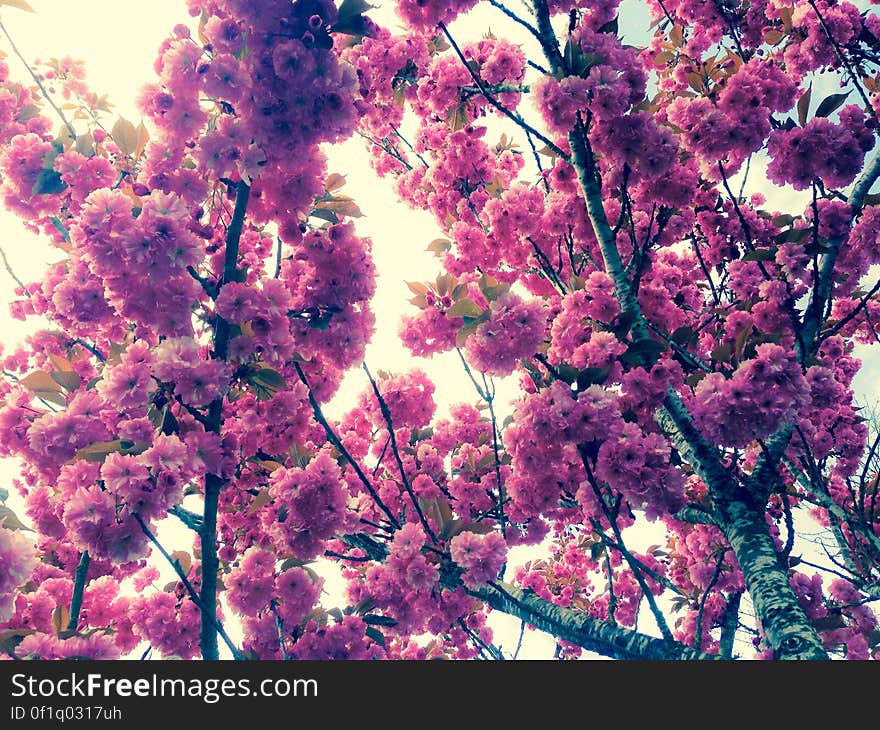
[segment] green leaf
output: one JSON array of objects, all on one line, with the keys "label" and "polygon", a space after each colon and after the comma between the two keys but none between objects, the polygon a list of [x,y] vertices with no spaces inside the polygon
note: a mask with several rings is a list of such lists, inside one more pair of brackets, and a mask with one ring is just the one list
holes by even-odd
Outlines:
[{"label": "green leaf", "polygon": [[795,219],[792,215],[788,214],[782,214],[775,217],[770,221],[776,226],[780,228],[791,225]]},{"label": "green leaf", "polygon": [[491,524],[471,522],[472,523],[464,523],[459,532],[470,532],[482,535],[488,534],[494,532],[495,528]]},{"label": "green leaf", "polygon": [[368,626],[365,631],[366,636],[367,636],[384,648],[386,645],[385,638],[381,631],[373,626]]},{"label": "green leaf", "polygon": [[726,363],[730,363],[733,353],[733,347],[728,343],[724,343],[714,348],[711,354],[713,361],[717,362]]},{"label": "green leaf", "polygon": [[463,347],[466,341],[469,336],[475,333],[480,324],[480,320],[474,320],[465,323],[458,331],[456,335],[456,347]]},{"label": "green leaf", "polygon": [[465,298],[454,303],[450,308],[446,310],[446,316],[451,317],[471,317],[476,318],[482,315],[484,311],[473,300]]},{"label": "green leaf", "polygon": [[32,188],[32,195],[43,195],[58,194],[64,191],[68,186],[63,182],[59,173],[52,169],[41,169]]},{"label": "green leaf", "polygon": [[279,572],[283,572],[292,568],[299,567],[303,567],[314,562],[313,560],[305,560],[293,557],[285,559],[279,566]]},{"label": "green leaf", "polygon": [[55,228],[61,233],[63,239],[66,243],[70,243],[70,236],[68,230],[56,216],[51,216],[50,221]]},{"label": "green leaf", "polygon": [[590,69],[604,61],[604,57],[598,54],[592,53],[584,53],[580,45],[569,40],[564,47],[563,56],[567,66],[573,75],[582,76],[586,76]]},{"label": "green leaf", "polygon": [[622,312],[616,319],[612,327],[612,331],[618,339],[623,339],[630,330],[635,321],[636,318],[634,313],[628,310]]},{"label": "green leaf", "polygon": [[395,626],[399,623],[394,619],[390,617],[376,614],[367,614],[363,616],[364,622],[370,625],[373,625],[391,627]]},{"label": "green leaf", "polygon": [[308,318],[308,324],[311,329],[326,330],[330,325],[334,312],[329,310],[321,312],[319,315]]},{"label": "green leaf", "polygon": [[564,363],[556,367],[556,372],[561,380],[569,385],[575,383],[578,377],[580,371],[576,368],[568,364]]},{"label": "green leaf", "polygon": [[61,385],[55,381],[50,374],[42,370],[37,370],[18,381],[18,384],[39,395],[49,392],[61,392]]},{"label": "green leaf", "polygon": [[610,21],[601,26],[598,31],[600,33],[607,33],[617,35],[619,28],[619,16],[615,14],[615,17]]},{"label": "green leaf", "polygon": [[457,131],[463,129],[470,121],[466,112],[464,105],[458,105],[449,111],[445,120],[449,125],[452,131]]},{"label": "green leaf", "polygon": [[35,371],[18,381],[18,384],[32,392],[36,397],[41,399],[63,407],[67,405],[67,400],[62,391],[61,387],[52,377],[49,373],[40,370]]},{"label": "green leaf", "polygon": [[282,375],[275,370],[267,368],[261,368],[250,374],[247,379],[248,383],[255,387],[258,400],[268,400],[279,390],[286,388],[286,382]]},{"label": "green leaf", "polygon": [[310,216],[322,219],[334,224],[339,223],[339,218],[334,211],[324,208],[317,208],[310,211]]},{"label": "green leaf", "polygon": [[811,233],[811,228],[792,228],[775,236],[774,239],[777,243],[799,243],[806,239]]},{"label": "green leaf", "polygon": [[604,383],[610,372],[610,368],[589,367],[580,371],[576,379],[577,386],[579,390],[583,390],[591,385]]},{"label": "green leaf", "polygon": [[440,256],[444,253],[452,248],[452,245],[450,241],[440,238],[442,239],[436,239],[429,244],[426,250],[433,253],[438,256]]},{"label": "green leaf", "polygon": [[337,21],[332,26],[331,31],[351,35],[362,36],[366,34],[366,24],[362,14],[375,7],[362,0],[344,0],[339,8]]},{"label": "green leaf", "polygon": [[650,339],[642,339],[631,344],[621,358],[625,362],[629,364],[637,364],[654,361],[663,352],[667,349],[666,345],[658,341]]},{"label": "green leaf", "polygon": [[63,604],[58,604],[54,610],[52,616],[52,626],[53,630],[56,635],[60,634],[66,627],[70,618],[70,613],[68,608]]},{"label": "green leaf", "polygon": [[676,344],[683,346],[690,342],[694,335],[694,331],[691,327],[683,326],[678,328],[672,333],[671,338]]},{"label": "green leaf", "polygon": [[827,117],[842,106],[850,92],[848,91],[843,93],[828,95],[820,104],[815,113],[815,117]]},{"label": "green leaf", "polygon": [[510,285],[505,283],[501,283],[493,277],[484,274],[479,281],[479,285],[480,289],[487,301],[493,301],[503,294],[510,290]]},{"label": "green leaf", "polygon": [[744,261],[769,261],[775,259],[775,250],[767,249],[756,249],[749,252],[741,258]]},{"label": "green leaf", "polygon": [[21,641],[26,637],[37,632],[36,630],[19,628],[20,629],[8,629],[0,631],[0,650],[10,656],[13,656],[16,648]]},{"label": "green leaf", "polygon": [[363,217],[363,213],[350,197],[346,196],[335,196],[329,199],[316,202],[316,210],[326,210],[331,211],[338,216],[340,215],[348,217]]},{"label": "green leaf", "polygon": [[40,111],[40,107],[30,104],[21,108],[15,118],[17,122],[23,123],[39,115]]}]

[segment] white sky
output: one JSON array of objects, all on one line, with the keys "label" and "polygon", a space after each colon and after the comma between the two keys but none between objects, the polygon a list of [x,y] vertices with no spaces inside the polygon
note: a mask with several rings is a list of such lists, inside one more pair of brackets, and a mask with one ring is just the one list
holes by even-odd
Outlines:
[{"label": "white sky", "polygon": [[[404,282],[431,280],[439,273],[439,260],[424,250],[430,241],[442,235],[429,213],[399,204],[388,181],[380,181],[369,166],[363,141],[357,137],[329,151],[329,170],[348,176],[344,193],[352,196],[366,216],[355,221],[359,235],[371,237],[380,285],[372,306],[377,317],[377,331],[365,357],[373,372],[382,369],[400,372],[412,366],[423,368],[438,386],[435,396],[441,415],[452,402],[476,402],[476,396],[454,352],[428,360],[413,360],[399,342],[397,332],[400,315],[415,311],[406,301],[411,295]],[[154,79],[152,65],[160,42],[177,22],[190,22],[182,0],[152,0],[148,3],[124,3],[117,0],[79,0],[74,6],[58,0],[29,0],[36,14],[2,8],[2,20],[27,59],[69,56],[85,60],[88,82],[95,92],[108,94],[116,112],[137,123],[140,117],[133,104],[141,84]],[[14,271],[27,282],[39,279],[48,264],[61,257],[23,228],[16,218],[0,209],[0,242]],[[0,342],[8,353],[34,325],[10,319],[5,303],[13,300],[14,281],[0,268]],[[483,9],[452,27],[457,39],[476,38],[490,27],[505,34],[511,26],[494,11]],[[880,356],[875,347],[856,383],[862,399],[874,401],[878,393],[877,375]],[[348,376],[331,412],[338,415],[366,383],[362,371],[355,369]],[[519,622],[495,613],[492,622],[498,631],[495,642],[512,651],[519,632]],[[168,550],[191,548],[191,538],[172,519],[158,533]],[[548,657],[552,654],[553,641],[536,632],[528,632],[520,657]],[[0,461],[0,487],[9,487],[17,471],[15,463]],[[750,186],[768,192],[768,185],[760,164],[753,163]],[[393,25],[390,3],[370,13],[380,23]],[[517,392],[511,383],[499,388],[499,407]],[[7,61],[15,78],[24,79],[19,61],[10,53]],[[330,572],[322,570],[331,595],[340,587]],[[791,200],[777,194],[773,203],[782,210]],[[511,556],[513,565],[525,559],[520,548]],[[163,565],[163,581],[172,577],[170,569]],[[653,629],[650,618],[642,623],[643,630]],[[0,48],[10,51],[4,38]]]}]

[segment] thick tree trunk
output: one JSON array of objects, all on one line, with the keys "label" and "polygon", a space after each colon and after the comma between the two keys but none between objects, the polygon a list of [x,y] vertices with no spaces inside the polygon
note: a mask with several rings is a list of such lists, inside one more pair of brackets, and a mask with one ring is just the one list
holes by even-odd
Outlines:
[{"label": "thick tree trunk", "polygon": [[722,528],[737,558],[759,621],[774,652],[774,659],[787,660],[821,660],[829,658],[816,633],[797,601],[789,581],[787,567],[782,564],[761,512],[741,501],[732,500],[721,506]]}]

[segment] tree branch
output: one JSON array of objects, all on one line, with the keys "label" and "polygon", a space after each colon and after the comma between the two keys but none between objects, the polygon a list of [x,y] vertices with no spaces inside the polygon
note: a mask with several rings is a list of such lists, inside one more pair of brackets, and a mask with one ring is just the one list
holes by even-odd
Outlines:
[{"label": "tree branch", "polygon": [[[236,647],[226,633],[216,614],[207,614],[205,605],[186,575],[179,562],[168,553],[145,523],[138,513],[134,513],[133,516],[147,537],[172,567],[187,591],[190,598],[201,611],[202,623],[207,615],[215,631],[219,633],[235,659],[240,660],[244,658],[243,654]],[[204,582],[204,567],[201,574]]]},{"label": "tree branch", "polygon": [[393,528],[397,529],[401,526],[399,521],[381,499],[370,480],[363,471],[360,465],[351,455],[341,440],[335,433],[326,418],[299,363],[294,361],[294,366],[301,381],[306,386],[310,403],[317,421],[323,427],[329,441],[345,458],[355,471],[358,477],[378,507],[384,512]]},{"label": "tree branch", "polygon": [[551,140],[526,122],[520,115],[513,112],[500,103],[486,87],[479,75],[474,72],[458,45],[442,21],[439,26],[482,94],[490,104],[528,133],[532,134],[543,142],[553,152],[563,159],[568,160],[568,155]]},{"label": "tree branch", "polygon": [[[217,642],[217,575],[219,568],[216,533],[219,494],[227,479],[208,472],[205,476],[203,519],[199,535],[202,553],[202,573],[200,599],[202,614],[200,644],[203,660],[215,660],[219,658]],[[250,192],[250,187],[242,180],[236,184],[236,199],[233,215],[227,230],[223,273],[218,289],[236,279],[240,238],[244,224]],[[212,357],[217,360],[226,360],[231,327],[226,320],[217,315],[215,325]],[[206,429],[221,436],[223,420],[222,411],[224,396],[219,396],[209,404]]]},{"label": "tree branch", "polygon": [[78,627],[87,575],[90,563],[90,556],[87,550],[81,553],[80,560],[75,572],[74,584],[70,607],[70,613],[68,623],[66,627],[68,631],[76,631]]},{"label": "tree branch", "polygon": [[378,403],[389,432],[389,438],[392,452],[395,458],[404,488],[408,494],[424,530],[434,544],[439,544],[436,536],[427,520],[415,495],[406,472],[397,444],[390,410],[375,381],[365,361],[361,366],[366,374]]},{"label": "tree branch", "polygon": [[565,641],[601,655],[619,659],[660,660],[720,660],[719,656],[694,650],[678,642],[664,640],[619,627],[614,624],[596,619],[587,614],[560,607],[542,599],[532,592],[520,589],[508,583],[496,582],[467,592],[495,609],[514,616],[537,628]]}]

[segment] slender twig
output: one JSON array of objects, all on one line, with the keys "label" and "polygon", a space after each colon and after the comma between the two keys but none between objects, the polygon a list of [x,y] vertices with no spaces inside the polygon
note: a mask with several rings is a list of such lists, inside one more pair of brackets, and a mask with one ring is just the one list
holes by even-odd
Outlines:
[{"label": "slender twig", "polygon": [[[844,238],[837,236],[829,239],[827,252],[823,254],[817,290],[812,294],[804,317],[803,330],[803,337],[807,351],[812,352],[818,340],[818,336],[823,315],[832,298],[834,269]],[[847,198],[847,203],[853,211],[853,222],[857,218],[870,188],[880,175],[880,154],[877,154],[864,168]]]},{"label": "slender twig", "polygon": [[212,300],[216,299],[218,292],[217,286],[207,278],[200,275],[198,273],[192,265],[187,265],[186,270],[192,278],[199,282],[205,292]]},{"label": "slender twig", "polygon": [[400,528],[400,522],[380,498],[373,485],[360,466],[344,445],[340,438],[336,435],[326,418],[299,363],[294,362],[294,366],[301,381],[306,386],[310,403],[317,421],[322,426],[329,441],[343,456],[355,471],[358,477],[376,504],[386,515],[390,523],[395,530]]},{"label": "slender twig", "polygon": [[40,90],[43,96],[60,118],[68,130],[70,138],[75,140],[77,136],[75,130],[67,119],[62,111],[55,103],[42,83],[39,77],[31,67],[17,47],[4,24],[0,20],[0,28],[8,40],[14,52],[24,65],[32,78]]},{"label": "slender twig", "polygon": [[287,652],[282,620],[277,608],[275,599],[270,600],[270,608],[274,616],[275,624],[279,642],[280,649],[283,660],[288,660],[289,656]]},{"label": "slender twig", "polygon": [[457,622],[460,627],[477,647],[481,654],[488,653],[489,657],[495,660],[505,660],[503,653],[493,644],[488,644],[475,632],[467,626],[463,619],[459,618]]},{"label": "slender twig", "polygon": [[365,361],[361,366],[366,374],[378,403],[383,417],[387,425],[392,453],[396,460],[403,485],[416,511],[420,521],[426,533],[435,544],[439,544],[436,536],[426,518],[411,485],[397,445],[393,422],[390,410],[381,392]]},{"label": "slender twig", "polygon": [[502,535],[506,538],[506,525],[507,521],[504,509],[505,499],[504,487],[502,482],[501,471],[501,464],[499,442],[499,429],[494,405],[495,389],[493,384],[491,391],[487,382],[485,372],[483,376],[485,391],[488,397],[484,398],[489,410],[492,430],[492,442],[494,461],[494,470],[496,478],[497,490],[498,517],[501,527]]},{"label": "slender twig", "polygon": [[833,569],[826,566],[822,566],[805,559],[801,557],[800,564],[833,574],[849,582],[852,582],[852,577],[839,571]]},{"label": "slender twig", "polygon": [[795,477],[799,485],[806,491],[815,496],[815,502],[808,500],[824,508],[829,514],[833,515],[849,526],[853,531],[858,532],[860,536],[870,543],[874,550],[880,552],[880,537],[874,534],[861,522],[852,519],[852,515],[834,501],[825,487],[818,478],[811,479],[788,458],[784,457],[783,462],[786,467]]},{"label": "slender twig", "polygon": [[200,609],[203,620],[206,615],[212,622],[214,628],[219,634],[236,660],[240,660],[244,658],[241,652],[233,643],[226,633],[219,619],[215,615],[206,614],[206,608],[199,595],[184,572],[179,562],[168,553],[145,523],[139,514],[134,512],[133,516],[149,540],[159,551],[174,570],[194,604]]},{"label": "slender twig", "polygon": [[658,327],[651,322],[646,320],[647,327],[660,337],[688,364],[693,367],[708,373],[714,372],[709,365],[705,363],[697,356],[693,354],[683,347]]},{"label": "slender twig", "polygon": [[608,604],[607,609],[609,621],[615,622],[615,613],[618,603],[613,584],[613,571],[610,558],[610,552],[606,543],[603,547],[608,588]]},{"label": "slender twig", "polygon": [[536,257],[540,265],[540,269],[545,273],[553,285],[557,287],[563,296],[567,293],[567,289],[557,273],[553,268],[551,262],[543,251],[530,235],[525,237],[531,244],[535,252]]},{"label": "slender twig", "polygon": [[372,558],[365,556],[350,556],[327,550],[323,554],[324,556],[352,562],[371,562]]},{"label": "slender twig", "polygon": [[102,363],[106,361],[106,357],[94,346],[83,340],[79,338],[75,338],[71,341],[81,346],[89,352],[97,359]]},{"label": "slender twig", "polygon": [[814,10],[823,29],[838,58],[847,72],[858,94],[862,99],[864,106],[864,110],[873,117],[876,122],[877,115],[868,97],[859,80],[859,76],[851,66],[840,46],[835,39],[823,16],[814,0],[808,0],[809,5]]},{"label": "slender twig", "polygon": [[537,169],[539,178],[545,190],[545,192],[550,193],[550,186],[544,171],[543,165],[540,158],[540,155],[535,144],[530,131],[525,130],[527,140],[531,150]]},{"label": "slender twig", "polygon": [[749,178],[751,162],[753,154],[751,154],[746,158],[745,168],[742,179],[741,183],[738,197],[743,200],[746,186]]},{"label": "slender twig", "polygon": [[521,620],[520,625],[520,629],[518,637],[516,646],[511,658],[515,661],[517,659],[522,647],[526,625],[525,621]]},{"label": "slender twig", "polygon": [[415,148],[413,146],[401,133],[397,128],[392,125],[392,129],[397,137],[412,151],[423,165],[424,167],[429,168],[430,166],[429,164],[420,153],[416,152]]},{"label": "slender twig", "polygon": [[874,285],[859,301],[856,307],[830,329],[821,333],[821,339],[826,339],[838,333],[858,315],[862,310],[866,308],[871,299],[880,291],[880,278]]},{"label": "slender twig", "polygon": [[520,115],[508,109],[496,99],[486,87],[479,75],[472,69],[455,40],[451,35],[443,22],[439,26],[461,61],[488,102],[510,119],[521,128],[532,134],[543,142],[550,149],[561,158],[569,161],[569,156],[551,140],[526,122]]},{"label": "slender twig", "polygon": [[460,347],[456,347],[456,352],[457,352],[467,375],[471,381],[481,399],[486,400],[486,395],[474,376],[472,371],[464,356]]},{"label": "slender twig", "polygon": [[30,293],[28,292],[24,283],[16,274],[9,263],[6,253],[2,246],[0,246],[0,258],[2,258],[5,270],[21,289],[24,291],[26,296],[30,297]]},{"label": "slender twig", "polygon": [[176,517],[186,526],[190,529],[197,532],[201,529],[202,523],[202,516],[196,513],[186,509],[179,505],[175,505],[168,510],[168,513]]},{"label": "slender twig", "polygon": [[719,551],[715,569],[707,587],[703,593],[699,604],[695,630],[694,644],[693,645],[695,649],[700,649],[702,645],[702,629],[705,605],[709,595],[720,577],[723,567],[726,549]]},{"label": "slender twig", "polygon": [[382,449],[377,459],[377,461],[372,473],[372,476],[375,478],[380,469],[389,445],[390,445],[390,437],[386,439]]},{"label": "slender twig", "polygon": [[[658,606],[641,570],[642,564],[626,550],[620,550],[621,553],[627,561],[634,577],[638,583],[654,617],[656,624],[664,639],[672,642],[673,636]],[[624,544],[620,529],[617,523],[617,513],[609,510],[597,481],[590,466],[586,453],[581,448],[580,453],[587,477],[599,504],[614,533],[616,544],[622,547]],[[599,525],[594,520],[594,526],[604,541],[604,533]]]}]

